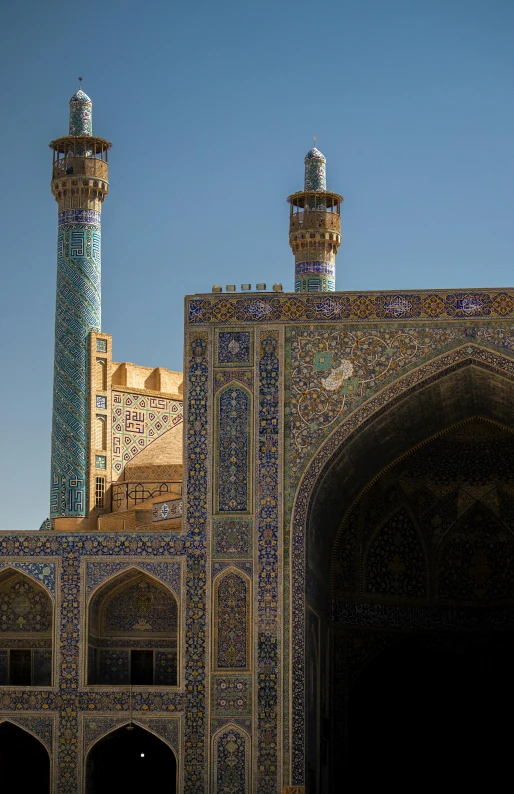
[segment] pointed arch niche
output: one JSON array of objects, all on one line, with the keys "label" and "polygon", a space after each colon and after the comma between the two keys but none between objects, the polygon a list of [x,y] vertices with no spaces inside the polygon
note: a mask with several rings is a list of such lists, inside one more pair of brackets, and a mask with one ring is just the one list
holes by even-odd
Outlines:
[{"label": "pointed arch niche", "polygon": [[250,429],[251,425],[252,396],[250,391],[237,381],[233,381],[216,393],[215,414],[215,426],[217,430],[215,449],[215,508],[217,513],[246,513],[250,510],[251,496],[251,479],[250,475],[251,443]]},{"label": "pointed arch niche", "polygon": [[228,723],[216,732],[212,740],[212,752],[214,763],[214,771],[213,790],[214,794],[222,794],[229,791],[233,794],[245,794],[250,791],[250,737],[245,731],[233,723]]},{"label": "pointed arch niche", "polygon": [[178,607],[176,598],[170,589],[139,569],[131,568],[110,579],[98,588],[91,597],[88,613],[88,649],[87,680],[89,684],[110,685],[149,685],[176,686],[178,681],[177,658],[178,626]]},{"label": "pointed arch niche", "polygon": [[249,630],[250,624],[251,581],[240,569],[230,567],[222,572],[215,578],[213,586],[214,592],[214,667],[218,670],[249,670],[250,664]]},{"label": "pointed arch niche", "polygon": [[19,686],[50,686],[52,682],[52,664],[53,606],[51,598],[45,588],[19,570],[8,568],[0,572],[0,685]]}]

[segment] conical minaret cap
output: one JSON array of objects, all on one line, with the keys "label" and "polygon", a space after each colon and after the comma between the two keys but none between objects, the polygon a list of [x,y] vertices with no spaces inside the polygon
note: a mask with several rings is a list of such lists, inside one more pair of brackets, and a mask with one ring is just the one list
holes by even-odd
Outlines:
[{"label": "conical minaret cap", "polygon": [[305,170],[304,191],[310,191],[321,192],[326,191],[326,157],[315,147],[308,151],[305,157]]},{"label": "conical minaret cap", "polygon": [[88,95],[80,89],[71,97],[69,105],[70,109],[69,128],[69,136],[92,136],[92,102]]}]

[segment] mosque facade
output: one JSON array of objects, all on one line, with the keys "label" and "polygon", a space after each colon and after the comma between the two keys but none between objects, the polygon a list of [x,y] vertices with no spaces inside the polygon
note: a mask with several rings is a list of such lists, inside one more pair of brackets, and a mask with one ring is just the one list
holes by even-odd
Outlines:
[{"label": "mosque facade", "polygon": [[[186,297],[184,374],[112,361],[112,337],[100,325],[100,211],[108,190],[108,141],[92,136],[92,102],[80,89],[70,102],[70,134],[53,142],[52,192],[58,203],[58,261],[50,511],[39,532],[0,532],[0,772],[9,783],[24,762],[32,790],[50,794],[96,794],[155,786],[171,794],[317,794],[380,784],[400,741],[411,742],[411,758],[426,744],[432,727],[419,717],[462,691],[457,728],[447,739],[473,750],[465,693],[477,685],[477,670],[492,670],[496,695],[472,704],[497,746],[491,703],[511,698],[505,663],[514,657],[514,357],[514,289],[488,289],[353,293],[335,291],[335,261],[341,238],[341,196],[326,189],[326,158],[315,148],[306,155],[304,190],[290,195],[290,242],[295,258],[294,290],[215,292]],[[427,698],[424,707],[408,711],[414,693]]]}]

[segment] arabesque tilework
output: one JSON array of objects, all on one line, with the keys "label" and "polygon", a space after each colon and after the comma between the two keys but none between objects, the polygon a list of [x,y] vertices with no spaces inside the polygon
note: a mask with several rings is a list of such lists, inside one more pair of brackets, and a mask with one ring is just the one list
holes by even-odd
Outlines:
[{"label": "arabesque tilework", "polygon": [[248,513],[251,490],[251,480],[249,468],[251,444],[250,440],[251,412],[252,405],[251,396],[248,391],[234,383],[227,386],[216,395],[216,409],[217,447],[215,464],[217,513]]},{"label": "arabesque tilework", "polygon": [[346,292],[327,295],[263,294],[258,298],[242,295],[213,297],[206,296],[186,298],[187,321],[191,324],[244,323],[257,321],[276,323],[313,322],[322,324],[342,320],[353,320],[359,322],[382,320],[401,322],[411,319],[431,322],[438,319],[505,318],[514,316],[514,289],[498,289],[494,290],[447,291],[388,293],[356,293]]},{"label": "arabesque tilework", "polygon": [[220,730],[215,736],[213,741],[214,747],[214,756],[213,793],[218,794],[247,794],[250,784],[249,765],[250,747],[249,736],[235,725],[231,724]]}]

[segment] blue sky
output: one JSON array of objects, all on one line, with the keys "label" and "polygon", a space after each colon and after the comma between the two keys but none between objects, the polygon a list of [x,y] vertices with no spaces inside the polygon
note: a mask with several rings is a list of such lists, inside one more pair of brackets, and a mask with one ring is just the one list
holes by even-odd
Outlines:
[{"label": "blue sky", "polygon": [[287,195],[302,187],[304,156],[314,136],[327,159],[328,187],[343,194],[343,241],[337,262],[337,288],[350,290],[506,286],[513,283],[514,4],[509,0],[367,0],[217,2],[105,0],[96,6],[32,0],[4,0],[0,38],[1,135],[3,188],[0,197],[3,226],[0,370],[3,376],[1,423],[0,528],[37,528],[48,512],[48,498],[55,291],[56,205],[50,193],[51,155],[47,142],[67,132],[68,102],[82,74],[84,90],[92,97],[94,133],[113,141],[110,163],[110,192],[103,207],[103,330],[113,334],[115,360],[182,369],[183,295],[210,291],[212,284],[282,281],[286,290],[293,287],[293,259],[289,248]]}]

